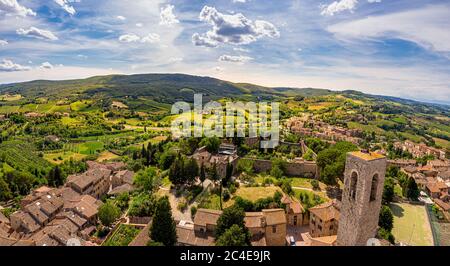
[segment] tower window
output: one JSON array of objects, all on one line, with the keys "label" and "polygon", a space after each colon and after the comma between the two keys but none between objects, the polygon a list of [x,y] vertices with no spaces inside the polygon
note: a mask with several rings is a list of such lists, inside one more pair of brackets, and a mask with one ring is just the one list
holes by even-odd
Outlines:
[{"label": "tower window", "polygon": [[351,176],[350,189],[350,198],[355,199],[356,197],[357,184],[358,174],[355,172],[353,172]]},{"label": "tower window", "polygon": [[370,201],[375,201],[376,199],[377,190],[378,182],[378,174],[375,174],[372,178],[371,186],[370,197]]}]

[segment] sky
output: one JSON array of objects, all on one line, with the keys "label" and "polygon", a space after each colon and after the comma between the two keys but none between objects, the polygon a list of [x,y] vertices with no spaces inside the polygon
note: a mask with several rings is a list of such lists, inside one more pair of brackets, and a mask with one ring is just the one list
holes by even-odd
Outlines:
[{"label": "sky", "polygon": [[198,0],[21,0],[0,0],[0,84],[39,79],[59,80],[111,74],[160,73],[182,73],[214,77],[235,82],[247,82],[265,86],[310,87],[337,90],[351,89],[373,94],[388,95],[423,101],[450,104],[450,1],[446,0]]}]

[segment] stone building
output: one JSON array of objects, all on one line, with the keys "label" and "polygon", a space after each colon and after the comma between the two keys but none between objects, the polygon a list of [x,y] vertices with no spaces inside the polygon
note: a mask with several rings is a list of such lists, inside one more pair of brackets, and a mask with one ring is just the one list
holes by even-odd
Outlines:
[{"label": "stone building", "polygon": [[[251,242],[252,246],[286,246],[286,216],[283,209],[266,209],[259,212],[246,212],[244,220],[245,221],[245,225],[249,230],[251,234]],[[222,213],[222,211],[205,209],[198,209],[193,224],[187,224],[183,221],[177,225],[178,244],[186,246],[212,246],[215,242],[215,232],[217,225],[217,221]]]},{"label": "stone building", "polygon": [[312,238],[317,238],[329,236],[336,235],[338,231],[338,226],[340,213],[340,209],[339,205],[337,201],[330,201],[308,209],[310,212],[309,232]]},{"label": "stone building", "polygon": [[386,169],[386,158],[376,153],[371,153],[366,151],[350,152],[347,156],[345,168],[344,189],[342,197],[342,204],[340,212],[337,244],[341,246],[361,246],[366,245],[368,239],[376,236],[381,205],[382,195]]}]

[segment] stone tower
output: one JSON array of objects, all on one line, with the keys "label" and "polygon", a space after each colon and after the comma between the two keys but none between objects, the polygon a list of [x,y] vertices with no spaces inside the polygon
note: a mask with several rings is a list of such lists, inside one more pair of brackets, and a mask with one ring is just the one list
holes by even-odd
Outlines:
[{"label": "stone tower", "polygon": [[337,241],[337,245],[344,246],[361,246],[366,245],[368,239],[375,237],[378,225],[386,168],[386,158],[381,155],[364,151],[347,153],[345,170],[344,187],[342,198],[342,204],[340,212]]}]

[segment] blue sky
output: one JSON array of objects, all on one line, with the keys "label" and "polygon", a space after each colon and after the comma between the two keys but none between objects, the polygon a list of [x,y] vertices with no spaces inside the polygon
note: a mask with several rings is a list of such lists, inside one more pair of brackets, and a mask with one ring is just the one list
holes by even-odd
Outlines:
[{"label": "blue sky", "polygon": [[352,89],[366,92],[434,102],[450,103],[450,3],[445,0],[267,0],[138,0],[130,1],[108,0],[0,0],[0,83],[6,83],[38,79],[64,79],[116,73],[126,74],[141,73],[183,73],[210,76],[237,82],[248,82],[269,86],[314,87],[337,90]]}]

